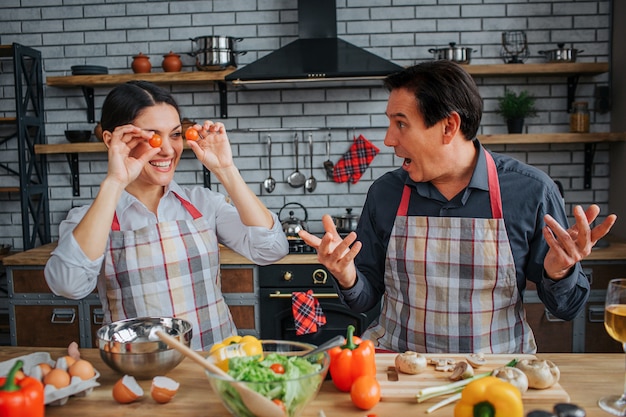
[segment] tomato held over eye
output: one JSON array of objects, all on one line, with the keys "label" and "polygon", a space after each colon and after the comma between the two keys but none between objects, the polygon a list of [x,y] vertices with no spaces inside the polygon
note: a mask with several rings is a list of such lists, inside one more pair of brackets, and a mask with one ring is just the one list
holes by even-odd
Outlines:
[{"label": "tomato held over eye", "polygon": [[185,138],[189,141],[197,141],[199,138],[199,133],[197,130],[190,127],[190,128],[187,129],[185,133]]},{"label": "tomato held over eye", "polygon": [[158,134],[154,134],[149,140],[149,144],[154,148],[160,147],[162,143],[162,139]]},{"label": "tomato held over eye", "polygon": [[374,376],[366,375],[357,378],[352,384],[350,392],[351,400],[355,406],[363,410],[368,410],[374,407],[380,400],[381,394],[380,385]]},{"label": "tomato held over eye", "polygon": [[279,363],[275,363],[271,365],[270,368],[274,373],[279,374],[284,374],[285,372],[285,370],[283,365]]}]

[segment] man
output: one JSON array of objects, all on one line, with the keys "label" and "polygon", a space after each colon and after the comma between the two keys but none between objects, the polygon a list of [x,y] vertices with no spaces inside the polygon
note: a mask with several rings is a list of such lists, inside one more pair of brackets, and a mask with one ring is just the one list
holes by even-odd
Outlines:
[{"label": "man", "polygon": [[476,138],[482,114],[482,100],[473,79],[458,65],[445,59],[416,65],[388,77],[384,82],[390,92],[386,113],[390,123],[384,140],[404,162],[399,169],[386,173],[371,185],[356,232],[341,240],[327,214],[322,219],[326,233],[321,239],[302,231],[300,237],[317,249],[319,261],[334,275],[341,297],[354,311],[368,311],[382,298],[381,315],[362,336],[372,339],[379,347],[396,351],[444,352],[535,353],[537,348],[522,305],[522,295],[528,279],[536,284],[539,296],[550,312],[561,319],[572,320],[584,306],[589,294],[589,283],[579,263],[614,224],[617,216],[611,215],[592,230],[589,225],[598,217],[599,208],[593,204],[585,211],[579,206],[574,208],[575,225],[566,231],[567,218],[557,186],[544,172],[508,157],[487,152]]}]

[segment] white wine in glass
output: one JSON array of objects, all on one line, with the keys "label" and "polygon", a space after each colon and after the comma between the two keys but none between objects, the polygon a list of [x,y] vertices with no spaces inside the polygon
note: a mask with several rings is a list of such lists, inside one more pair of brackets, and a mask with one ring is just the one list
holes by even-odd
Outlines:
[{"label": "white wine in glass", "polygon": [[[608,334],[614,339],[622,344],[625,354],[626,352],[626,279],[615,279],[610,281],[606,293],[604,323]],[[625,377],[624,393],[620,395],[612,395],[601,398],[597,404],[604,410],[612,414],[619,416],[626,416],[626,379]]]}]

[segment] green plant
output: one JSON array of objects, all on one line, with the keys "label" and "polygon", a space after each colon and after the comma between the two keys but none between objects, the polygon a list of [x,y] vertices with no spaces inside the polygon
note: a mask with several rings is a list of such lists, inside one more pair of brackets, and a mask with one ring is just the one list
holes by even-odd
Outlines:
[{"label": "green plant", "polygon": [[527,91],[523,90],[518,94],[510,90],[505,90],[504,96],[498,98],[498,107],[496,111],[499,114],[506,120],[521,118],[534,117],[537,115],[535,104],[536,98]]}]

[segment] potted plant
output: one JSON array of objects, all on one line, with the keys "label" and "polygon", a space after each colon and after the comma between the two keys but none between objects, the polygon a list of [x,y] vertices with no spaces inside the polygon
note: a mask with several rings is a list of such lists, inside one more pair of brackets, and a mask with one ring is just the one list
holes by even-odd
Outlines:
[{"label": "potted plant", "polygon": [[508,133],[522,133],[525,117],[535,117],[537,114],[536,109],[534,106],[536,98],[527,91],[523,90],[517,93],[511,90],[506,89],[504,95],[504,96],[498,98],[498,107],[496,111],[499,114],[507,121]]}]

